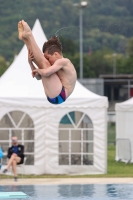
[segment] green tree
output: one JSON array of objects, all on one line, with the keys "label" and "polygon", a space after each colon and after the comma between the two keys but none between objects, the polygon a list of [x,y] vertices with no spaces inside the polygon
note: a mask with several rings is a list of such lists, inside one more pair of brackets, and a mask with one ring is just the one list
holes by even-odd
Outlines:
[{"label": "green tree", "polygon": [[77,46],[75,42],[70,38],[60,37],[60,39],[62,46],[63,54],[65,54],[70,55],[68,54],[73,55],[77,52]]},{"label": "green tree", "polygon": [[[0,42],[1,40],[0,49],[0,55],[4,56],[8,60],[14,57],[14,53],[19,52],[23,45],[24,44],[17,39],[17,24],[19,20],[23,19],[27,21],[32,28],[34,23],[37,18],[41,21],[41,24],[48,39],[58,31],[59,36],[69,34],[75,41],[79,42],[79,9],[74,7],[73,3],[78,1],[76,0],[48,0],[50,1],[42,0],[20,0],[9,0],[11,1],[0,0]],[[112,49],[116,52],[124,53],[125,43],[126,39],[132,37],[133,33],[133,25],[132,21],[133,13],[132,4],[133,6],[133,0],[101,0],[92,0],[94,1],[89,1],[89,5],[83,10],[83,25],[84,33],[83,37],[84,41],[84,52],[88,51],[89,46],[91,46],[93,51],[97,51],[105,46]],[[64,27],[68,27],[68,29],[61,29]],[[96,31],[99,30],[99,33]]]},{"label": "green tree", "polygon": [[133,59],[129,57],[130,58],[125,58],[118,60],[117,61],[117,72],[121,74],[133,74]]},{"label": "green tree", "polygon": [[132,58],[133,58],[133,37],[129,39],[127,45],[127,53],[131,59]]},{"label": "green tree", "polygon": [[94,71],[95,73],[95,77],[99,77],[100,74],[108,74],[112,73],[112,64],[111,66],[110,60],[107,59],[105,55],[110,54],[112,54],[112,50],[105,48],[102,49],[93,53],[92,56],[89,56],[90,65],[93,72]]}]

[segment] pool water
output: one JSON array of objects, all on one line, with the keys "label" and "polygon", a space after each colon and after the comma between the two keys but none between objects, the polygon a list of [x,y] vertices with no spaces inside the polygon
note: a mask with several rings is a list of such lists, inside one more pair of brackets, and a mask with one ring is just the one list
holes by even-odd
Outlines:
[{"label": "pool water", "polygon": [[[17,185],[13,186],[0,186],[0,192],[16,192],[20,191],[25,193],[29,196],[28,200],[63,200],[67,199],[72,200],[128,200],[132,199],[133,200],[133,184],[109,184],[105,185],[99,184],[88,184],[86,185],[42,185],[29,185],[21,186]],[[2,200],[1,197],[0,200]]]}]

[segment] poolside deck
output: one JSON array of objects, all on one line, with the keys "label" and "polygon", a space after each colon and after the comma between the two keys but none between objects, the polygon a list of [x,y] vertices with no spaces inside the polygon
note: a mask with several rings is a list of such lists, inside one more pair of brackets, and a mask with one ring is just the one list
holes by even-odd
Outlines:
[{"label": "poolside deck", "polygon": [[18,182],[14,182],[14,179],[12,178],[10,179],[0,179],[0,185],[57,185],[74,184],[133,184],[133,178],[49,178],[41,179],[43,178],[37,179],[18,179]]}]

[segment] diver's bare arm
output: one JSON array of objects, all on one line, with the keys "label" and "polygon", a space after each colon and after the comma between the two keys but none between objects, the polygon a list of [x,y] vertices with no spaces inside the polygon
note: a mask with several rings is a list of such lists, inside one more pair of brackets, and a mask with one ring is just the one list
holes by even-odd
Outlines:
[{"label": "diver's bare arm", "polygon": [[57,72],[61,69],[63,69],[63,67],[67,65],[68,59],[63,59],[65,58],[61,59],[58,59],[53,65],[48,68],[44,69],[37,69],[33,70],[33,77],[37,72],[42,76],[47,77],[52,75],[53,74]]},{"label": "diver's bare arm", "polygon": [[28,51],[28,62],[30,66],[32,71],[36,69],[36,68],[33,63],[34,57],[33,53],[30,51],[30,48]]},{"label": "diver's bare arm", "polygon": [[32,72],[32,77],[34,78],[35,76],[37,80],[41,80],[42,79],[40,74],[38,72],[34,73],[34,70],[38,69],[34,66],[34,65],[32,61],[30,61],[29,64],[31,68]]},{"label": "diver's bare arm", "polygon": [[29,49],[28,54],[28,62],[31,68],[32,72],[32,77],[36,77],[37,80],[41,80],[41,75],[37,73],[36,74],[34,73],[33,75],[33,70],[36,70],[36,68],[33,63],[34,57],[32,51],[31,53]]},{"label": "diver's bare arm", "polygon": [[30,62],[29,60],[29,64],[30,66],[32,71],[35,70],[36,70],[36,68],[31,60]]}]

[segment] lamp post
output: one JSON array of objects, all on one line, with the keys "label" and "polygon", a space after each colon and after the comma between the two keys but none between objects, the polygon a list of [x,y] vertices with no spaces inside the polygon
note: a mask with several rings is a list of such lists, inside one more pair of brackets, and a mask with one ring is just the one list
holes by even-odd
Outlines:
[{"label": "lamp post", "polygon": [[80,43],[79,47],[80,53],[80,79],[83,79],[83,8],[85,8],[87,6],[88,2],[86,1],[80,1],[80,3],[77,3],[73,5],[79,7],[79,33]]},{"label": "lamp post", "polygon": [[116,58],[117,54],[115,52],[113,55],[114,60],[113,58],[113,74],[115,77],[116,73]]}]

